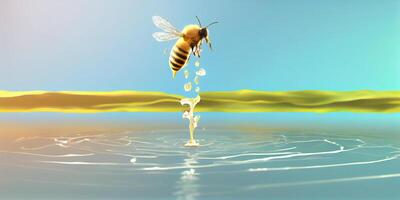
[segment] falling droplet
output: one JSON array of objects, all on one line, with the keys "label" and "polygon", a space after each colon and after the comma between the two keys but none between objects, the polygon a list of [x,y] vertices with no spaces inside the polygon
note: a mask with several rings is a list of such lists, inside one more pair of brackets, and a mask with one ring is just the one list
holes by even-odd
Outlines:
[{"label": "falling droplet", "polygon": [[199,93],[200,89],[199,87],[196,87],[195,90],[196,93]]},{"label": "falling droplet", "polygon": [[168,49],[166,47],[163,52],[165,54],[163,55],[168,55]]},{"label": "falling droplet", "polygon": [[196,61],[195,64],[196,67],[199,67],[200,66],[200,62],[198,61]]},{"label": "falling droplet", "polygon": [[194,82],[197,86],[199,83],[199,76],[196,76],[194,79]]},{"label": "falling droplet", "polygon": [[184,90],[187,92],[191,91],[192,87],[192,86],[191,82],[187,82],[189,83],[184,84]]},{"label": "falling droplet", "polygon": [[205,76],[206,74],[206,70],[202,68],[200,68],[196,73],[196,75],[201,76]]},{"label": "falling droplet", "polygon": [[185,69],[184,74],[185,79],[188,79],[189,75],[189,71],[187,69],[186,71]]},{"label": "falling droplet", "polygon": [[132,163],[136,163],[136,158],[133,158],[129,161]]}]

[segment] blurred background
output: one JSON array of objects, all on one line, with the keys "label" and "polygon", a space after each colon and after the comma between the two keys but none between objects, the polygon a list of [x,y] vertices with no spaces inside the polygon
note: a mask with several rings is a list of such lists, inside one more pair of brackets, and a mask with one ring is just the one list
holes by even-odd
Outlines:
[{"label": "blurred background", "polygon": [[161,91],[178,94],[184,92],[182,86],[184,80],[182,71],[173,82],[168,62],[169,49],[173,46],[174,41],[161,43],[154,40],[150,34],[160,30],[152,24],[151,16],[156,15],[164,17],[179,29],[188,24],[197,23],[195,16],[198,15],[204,25],[217,20],[221,23],[210,28],[210,34],[214,49],[211,53],[204,44],[201,64],[208,72],[201,84],[202,91],[249,89],[260,90],[393,90],[400,90],[400,49],[400,1],[394,0],[374,1],[376,0],[328,1],[309,0],[299,1],[288,0],[280,1],[253,0],[249,1],[207,1],[154,1],[94,0],[68,1],[36,0],[32,1],[12,0],[1,0],[0,5],[0,90],[49,90],[53,91],[66,90],[134,90]]}]

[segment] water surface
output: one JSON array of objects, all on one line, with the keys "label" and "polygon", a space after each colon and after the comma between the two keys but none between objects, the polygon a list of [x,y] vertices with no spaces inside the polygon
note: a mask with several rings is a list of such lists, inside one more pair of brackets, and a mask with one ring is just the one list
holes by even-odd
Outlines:
[{"label": "water surface", "polygon": [[333,199],[398,199],[400,192],[397,188],[400,184],[400,148],[398,140],[392,140],[386,135],[380,135],[379,129],[340,131],[331,128],[308,130],[299,129],[283,130],[234,128],[230,129],[200,127],[196,136],[201,146],[196,148],[189,148],[182,146],[187,142],[188,136],[187,130],[176,128],[159,128],[143,130],[131,130],[115,131],[105,130],[77,131],[59,135],[53,133],[49,134],[20,136],[2,141],[0,156],[0,168],[2,172],[0,182],[0,198],[5,199],[173,199]]}]

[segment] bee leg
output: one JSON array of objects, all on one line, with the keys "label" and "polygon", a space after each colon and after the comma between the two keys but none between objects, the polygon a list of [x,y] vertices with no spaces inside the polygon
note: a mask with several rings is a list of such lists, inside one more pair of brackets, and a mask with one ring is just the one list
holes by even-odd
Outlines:
[{"label": "bee leg", "polygon": [[199,45],[198,48],[198,56],[199,58],[202,50],[201,48],[201,45]]},{"label": "bee leg", "polygon": [[194,56],[198,56],[198,51],[196,46],[193,46],[192,51]]},{"label": "bee leg", "polygon": [[197,45],[193,47],[193,55],[194,55],[200,58],[200,55],[201,47]]},{"label": "bee leg", "polygon": [[200,58],[200,49],[196,49],[196,56]]},{"label": "bee leg", "polygon": [[199,58],[202,50],[201,46],[202,42],[200,41],[197,46],[197,49],[198,53],[197,51],[198,56]]}]

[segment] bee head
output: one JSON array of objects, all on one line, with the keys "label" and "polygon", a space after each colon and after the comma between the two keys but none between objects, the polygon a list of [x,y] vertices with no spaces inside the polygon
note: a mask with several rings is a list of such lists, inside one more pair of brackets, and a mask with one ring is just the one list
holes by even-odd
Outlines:
[{"label": "bee head", "polygon": [[201,30],[200,28],[199,35],[202,39],[204,38],[207,38],[208,34],[208,32],[207,28],[202,28]]},{"label": "bee head", "polygon": [[212,25],[217,23],[219,22],[213,22],[208,25],[204,27],[203,28],[200,20],[197,15],[196,18],[198,22],[198,23],[201,28],[199,32],[199,36],[203,39],[204,38],[208,38],[208,30],[207,28]]},{"label": "bee head", "polygon": [[199,35],[201,39],[205,39],[207,44],[209,45],[210,49],[212,49],[211,43],[210,39],[208,35],[208,30],[207,28],[212,25],[217,23],[219,22],[213,22],[208,25],[204,27],[202,27],[200,20],[196,15],[197,22],[198,20],[199,25],[201,28],[199,32]]}]

